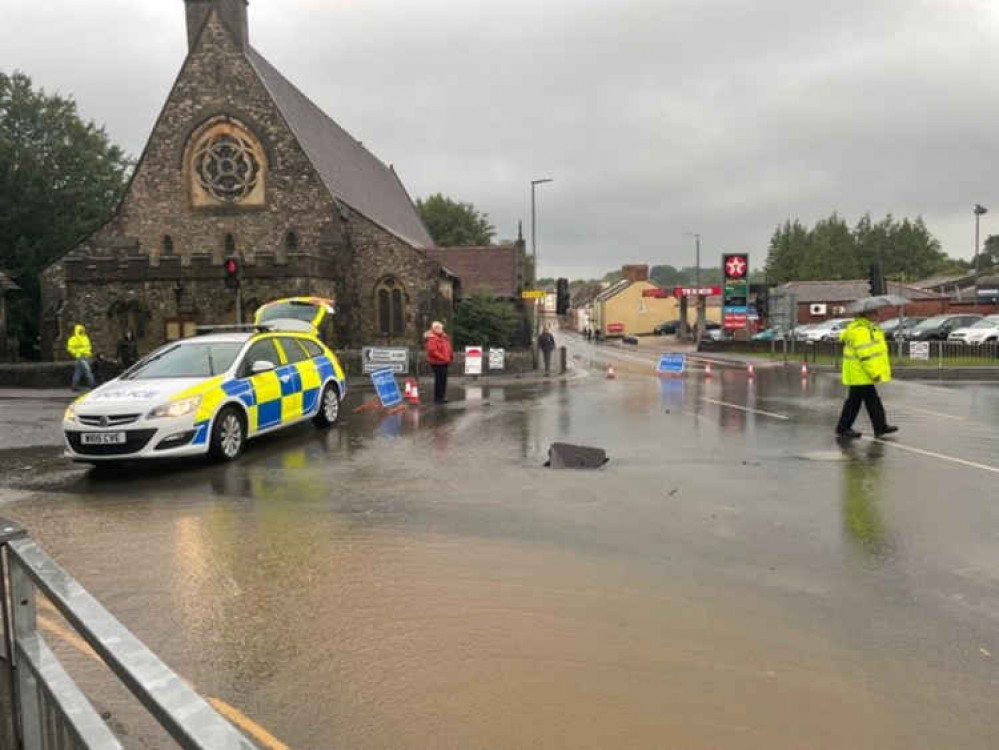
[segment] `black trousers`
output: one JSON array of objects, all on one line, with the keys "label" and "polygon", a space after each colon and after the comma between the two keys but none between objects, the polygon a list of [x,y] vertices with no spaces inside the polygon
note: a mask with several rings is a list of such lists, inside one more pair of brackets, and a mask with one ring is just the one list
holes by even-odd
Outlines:
[{"label": "black trousers", "polygon": [[444,401],[446,396],[448,373],[449,365],[432,365],[434,376],[434,402],[439,403]]},{"label": "black trousers", "polygon": [[550,374],[551,359],[553,350],[549,349],[542,350],[545,373],[546,375]]},{"label": "black trousers", "polygon": [[871,385],[850,386],[847,398],[844,403],[836,432],[845,432],[851,429],[860,411],[861,403],[865,405],[875,433],[881,433],[887,425],[887,421],[884,408],[875,386]]}]

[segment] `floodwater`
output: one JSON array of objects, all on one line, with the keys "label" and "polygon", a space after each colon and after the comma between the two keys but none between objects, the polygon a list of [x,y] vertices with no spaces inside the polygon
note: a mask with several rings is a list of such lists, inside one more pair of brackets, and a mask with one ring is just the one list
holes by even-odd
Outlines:
[{"label": "floodwater", "polygon": [[[999,735],[999,428],[999,391],[974,385],[951,388],[895,383],[882,390],[891,418],[903,428],[896,440],[837,443],[831,433],[842,395],[834,378],[801,379],[796,371],[762,369],[752,383],[741,370],[657,381],[640,356],[573,343],[577,366],[617,359],[619,379],[605,381],[599,368],[567,382],[452,390],[457,402],[386,417],[351,413],[340,427],[324,433],[307,426],[258,442],[233,466],[207,466],[197,462],[140,468],[109,477],[61,464],[53,447],[1,453],[6,514],[22,522],[94,595],[199,691],[234,706],[288,746],[299,748],[844,748],[993,748]],[[551,471],[540,467],[553,440],[605,447],[612,461],[597,471]],[[110,691],[103,699],[127,731],[130,719]]]}]

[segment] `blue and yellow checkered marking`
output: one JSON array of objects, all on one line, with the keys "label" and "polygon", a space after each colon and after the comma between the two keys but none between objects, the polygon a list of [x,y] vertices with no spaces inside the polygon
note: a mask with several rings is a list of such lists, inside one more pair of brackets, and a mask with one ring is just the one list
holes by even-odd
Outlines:
[{"label": "blue and yellow checkered marking", "polygon": [[323,384],[331,379],[337,383],[342,397],[345,392],[345,375],[334,355],[325,356],[281,366],[273,371],[246,378],[223,381],[221,377],[210,379],[174,397],[178,399],[200,394],[203,400],[194,425],[195,433],[192,445],[206,445],[210,438],[211,423],[222,404],[235,397],[246,409],[251,433],[275,427],[315,413],[319,407],[319,399]]}]

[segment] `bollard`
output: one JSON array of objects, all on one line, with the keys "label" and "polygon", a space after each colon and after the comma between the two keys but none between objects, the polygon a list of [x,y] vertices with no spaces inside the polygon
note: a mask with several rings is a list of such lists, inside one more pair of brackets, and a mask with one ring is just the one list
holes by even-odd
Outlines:
[{"label": "bollard", "polygon": [[559,347],[559,355],[560,359],[559,363],[560,369],[560,374],[562,375],[566,374],[567,370],[567,348],[564,346]]}]

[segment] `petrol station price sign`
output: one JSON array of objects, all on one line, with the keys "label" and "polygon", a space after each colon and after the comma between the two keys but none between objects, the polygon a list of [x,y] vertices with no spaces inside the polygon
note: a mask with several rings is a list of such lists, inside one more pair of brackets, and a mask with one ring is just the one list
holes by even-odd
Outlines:
[{"label": "petrol station price sign", "polygon": [[724,279],[723,296],[723,327],[727,330],[735,330],[746,329],[748,322],[748,312],[749,286],[748,282],[749,266],[749,255],[745,253],[729,253],[722,256],[723,275]]}]

